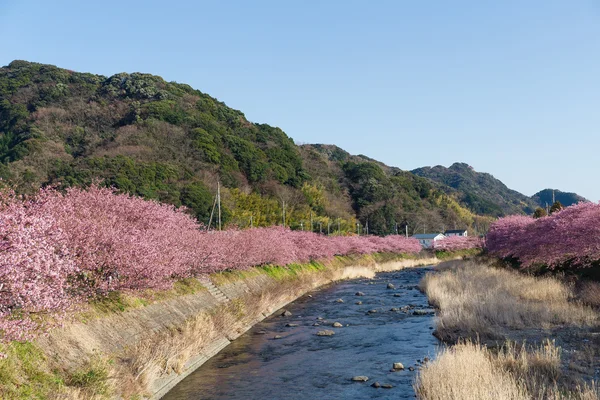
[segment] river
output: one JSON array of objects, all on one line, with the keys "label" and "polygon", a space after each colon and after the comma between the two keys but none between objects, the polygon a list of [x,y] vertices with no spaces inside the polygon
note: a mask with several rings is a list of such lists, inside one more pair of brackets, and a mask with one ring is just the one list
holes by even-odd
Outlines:
[{"label": "river", "polygon": [[[439,342],[432,336],[433,316],[426,297],[415,287],[429,268],[413,268],[387,273],[380,273],[373,279],[358,279],[339,282],[309,293],[284,308],[293,314],[283,318],[280,311],[258,324],[227,347],[181,382],[165,396],[165,400],[218,399],[407,399],[415,397],[413,384],[420,360],[434,355]],[[402,371],[390,371],[394,362],[402,362],[406,369]],[[316,336],[319,330],[333,330],[334,336]],[[368,382],[351,382],[353,376],[368,376]],[[392,388],[375,388],[370,385],[375,382],[392,385]],[[344,326],[337,329],[331,326],[337,321]],[[357,296],[356,292],[362,292],[364,296]],[[387,288],[390,282],[395,288]]]}]

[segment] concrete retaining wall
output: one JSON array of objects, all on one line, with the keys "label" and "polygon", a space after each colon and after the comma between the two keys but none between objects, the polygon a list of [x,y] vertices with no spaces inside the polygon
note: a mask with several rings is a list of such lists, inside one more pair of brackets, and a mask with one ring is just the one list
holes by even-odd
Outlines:
[{"label": "concrete retaining wall", "polygon": [[[116,373],[123,374],[116,379],[118,397],[128,394],[126,386],[141,388],[146,391],[147,398],[159,399],[184,378],[255,324],[309,291],[337,280],[372,276],[377,272],[392,271],[414,266],[436,264],[440,262],[437,258],[406,260],[366,266],[350,266],[312,272],[303,277],[286,280],[276,279],[264,273],[251,274],[246,278],[216,286],[215,280],[205,281],[206,290],[190,295],[186,295],[83,323],[73,323],[40,340],[41,347],[60,365],[77,368],[93,354],[98,354],[116,361]],[[209,330],[198,329],[196,333],[190,329],[203,328],[202,323],[192,326],[189,321],[204,317]],[[154,346],[157,350],[153,357],[148,356]],[[178,359],[178,368],[172,367],[174,359]],[[171,350],[168,343],[173,343]]]}]

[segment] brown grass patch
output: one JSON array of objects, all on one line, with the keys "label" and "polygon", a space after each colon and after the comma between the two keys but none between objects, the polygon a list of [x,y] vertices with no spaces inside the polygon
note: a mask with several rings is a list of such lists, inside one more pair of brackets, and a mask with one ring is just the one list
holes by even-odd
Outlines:
[{"label": "brown grass patch", "polygon": [[599,391],[595,385],[582,385],[569,392],[559,389],[554,379],[560,372],[560,349],[548,341],[540,347],[528,349],[508,343],[498,353],[494,353],[482,345],[469,342],[458,344],[440,351],[435,360],[422,367],[415,382],[415,388],[418,398],[425,400],[539,400],[545,399],[560,400],[587,400],[598,399]]},{"label": "brown grass patch", "polygon": [[590,281],[583,281],[578,285],[577,296],[583,303],[596,308],[600,308],[600,282]]},{"label": "brown grass patch", "polygon": [[460,266],[449,268],[438,273],[428,274],[421,283],[421,287],[427,294],[431,303],[439,308],[436,333],[442,340],[454,341],[460,338],[505,339],[503,332],[507,329],[542,328],[546,329],[558,326],[571,325],[579,326],[595,324],[598,320],[598,316],[594,310],[576,301],[571,288],[553,277],[537,278],[520,274],[513,271],[479,265],[472,263],[464,263]]}]

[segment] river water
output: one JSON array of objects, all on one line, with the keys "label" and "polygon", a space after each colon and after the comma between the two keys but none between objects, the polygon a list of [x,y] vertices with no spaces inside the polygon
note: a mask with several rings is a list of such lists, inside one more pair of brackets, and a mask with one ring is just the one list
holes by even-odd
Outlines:
[{"label": "river water", "polygon": [[[433,315],[426,298],[415,287],[429,268],[414,268],[388,273],[380,273],[373,279],[356,279],[330,285],[305,295],[286,307],[293,315],[283,318],[280,311],[255,326],[186,378],[163,398],[167,400],[212,399],[406,399],[415,397],[413,384],[420,360],[434,355],[439,342],[433,336]],[[390,371],[394,362],[403,362],[406,370],[394,372]],[[317,331],[326,329],[335,331],[333,336],[316,336]],[[369,382],[353,382],[350,378],[361,375],[369,377]],[[375,388],[370,385],[376,381],[382,384],[391,384],[393,388]],[[334,322],[344,324],[341,328],[331,327]],[[388,288],[388,283],[394,284],[395,289]],[[365,296],[356,296],[356,292],[362,292]],[[412,366],[416,371],[408,370]]]}]

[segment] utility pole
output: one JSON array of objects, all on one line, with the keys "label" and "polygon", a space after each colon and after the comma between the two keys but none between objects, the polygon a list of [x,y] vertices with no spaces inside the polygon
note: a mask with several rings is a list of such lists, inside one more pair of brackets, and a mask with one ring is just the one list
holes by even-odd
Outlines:
[{"label": "utility pole", "polygon": [[211,212],[208,224],[207,231],[209,231],[211,226],[214,213],[217,203],[217,195],[215,195],[215,196],[212,209],[211,208]]},{"label": "utility pole", "polygon": [[357,227],[357,235],[361,236],[360,235],[360,224],[358,221],[356,225]]},{"label": "utility pole", "polygon": [[253,228],[253,216],[251,213],[250,220],[250,227]]},{"label": "utility pole", "polygon": [[284,228],[286,224],[285,217],[285,202],[286,201],[282,200],[282,221]]},{"label": "utility pole", "polygon": [[395,226],[395,234],[398,235],[398,224],[396,221]]},{"label": "utility pole", "polygon": [[310,231],[313,232],[313,214],[311,210],[310,215]]},{"label": "utility pole", "polygon": [[554,204],[556,202],[555,199],[555,191],[553,188],[552,193],[552,203]]},{"label": "utility pole", "polygon": [[303,231],[304,231],[303,222],[300,223],[301,229]]},{"label": "utility pole", "polygon": [[220,186],[220,182],[218,182],[217,198],[218,200],[218,229],[220,232],[222,227],[221,222],[221,205]]},{"label": "utility pole", "polygon": [[341,234],[342,232],[342,230],[340,228],[340,220],[338,217],[338,234]]},{"label": "utility pole", "polygon": [[405,227],[405,237],[408,238],[408,224],[406,224]]},{"label": "utility pole", "polygon": [[322,234],[322,223],[323,222],[319,221],[319,233]]},{"label": "utility pole", "polygon": [[368,219],[366,221],[366,235],[370,234],[369,233],[369,230]]},{"label": "utility pole", "polygon": [[330,235],[330,232],[331,222],[328,222],[327,233],[327,235]]}]

